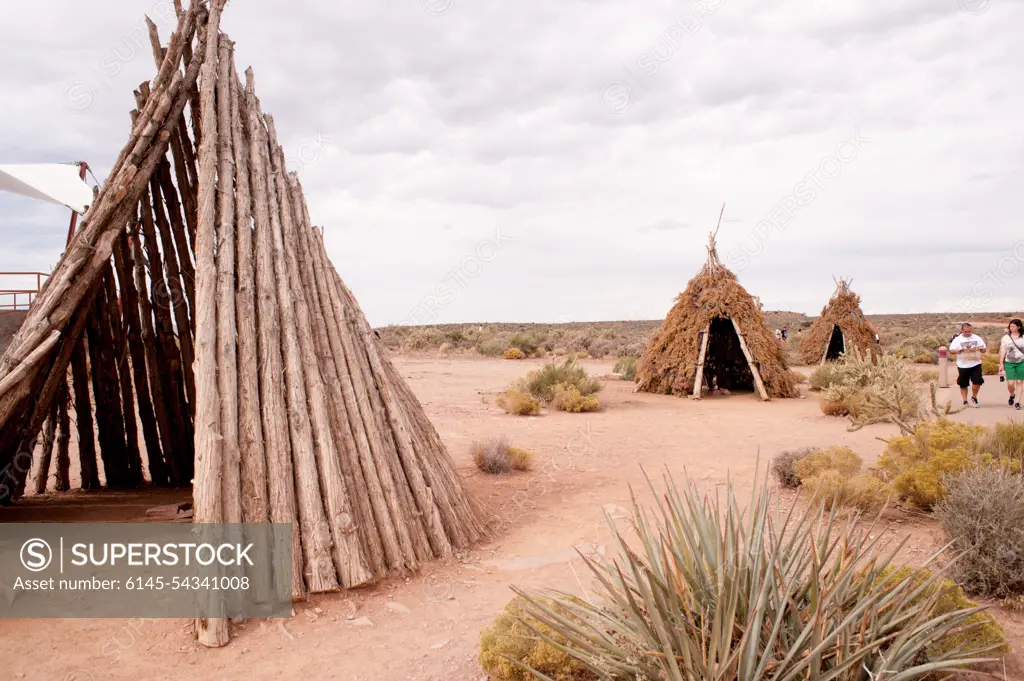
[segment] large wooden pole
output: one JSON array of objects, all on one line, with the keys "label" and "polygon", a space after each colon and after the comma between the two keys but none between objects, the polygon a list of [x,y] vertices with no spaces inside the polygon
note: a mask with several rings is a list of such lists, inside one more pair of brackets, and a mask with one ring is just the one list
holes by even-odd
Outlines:
[{"label": "large wooden pole", "polygon": [[752,373],[756,389],[762,400],[769,401],[769,397],[757,367],[753,360],[738,324],[734,318],[729,318],[737,335],[741,349]]},{"label": "large wooden pole", "polygon": [[710,333],[710,322],[702,331],[701,343],[697,362],[695,380],[692,395],[693,398],[699,400],[702,396],[703,380],[704,368]]},{"label": "large wooden pole", "polygon": [[83,335],[76,344],[71,358],[72,378],[75,400],[75,419],[77,427],[81,482],[81,488],[85,490],[98,489],[100,485],[98,474],[96,449],[89,387],[88,370],[86,355],[86,339]]},{"label": "large wooden pole", "polygon": [[[200,105],[202,140],[199,151],[198,213],[196,241],[195,378],[195,449],[194,520],[198,523],[221,523],[224,518],[221,501],[222,461],[220,406],[217,373],[217,265],[215,255],[216,228],[233,229],[216,221],[218,135],[215,99],[218,56],[218,29],[223,0],[213,0],[210,12],[200,86]],[[196,623],[198,641],[208,647],[220,647],[228,643],[230,636],[228,619],[220,618],[197,618]]]},{"label": "large wooden pole", "polygon": [[238,402],[237,323],[235,299],[236,257],[235,246],[236,236],[234,182],[235,172],[232,139],[231,112],[232,87],[231,74],[232,43],[225,34],[219,37],[219,61],[216,91],[218,133],[217,138],[219,194],[217,261],[217,339],[216,368],[220,398],[221,491],[222,520],[227,523],[242,523],[240,468],[240,455],[238,439]]},{"label": "large wooden pole", "polygon": [[282,378],[284,374],[282,354],[279,304],[274,270],[273,241],[268,192],[265,133],[260,118],[260,106],[255,94],[252,70],[246,70],[246,95],[250,149],[250,187],[253,197],[253,212],[255,243],[257,330],[259,351],[260,399],[267,466],[268,493],[271,523],[293,523],[292,542],[292,596],[296,601],[305,597],[302,542],[298,522],[294,471],[292,461],[292,446],[288,431],[287,409]]},{"label": "large wooden pole", "polygon": [[70,421],[68,413],[68,398],[67,383],[65,379],[58,392],[56,400],[57,408],[59,433],[57,441],[57,465],[55,489],[58,493],[70,490]]}]

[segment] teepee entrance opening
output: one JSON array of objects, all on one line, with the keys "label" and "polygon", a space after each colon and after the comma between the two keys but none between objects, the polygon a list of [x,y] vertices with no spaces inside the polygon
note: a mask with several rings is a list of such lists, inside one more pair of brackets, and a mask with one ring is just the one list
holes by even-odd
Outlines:
[{"label": "teepee entrance opening", "polygon": [[741,347],[740,340],[730,319],[716,316],[710,323],[708,335],[707,348],[703,366],[703,382],[710,388],[726,389],[730,391],[754,391],[755,387],[753,373]]},{"label": "teepee entrance opening", "polygon": [[835,324],[822,362],[840,359],[840,355],[845,352],[845,340],[842,331],[838,325]]}]

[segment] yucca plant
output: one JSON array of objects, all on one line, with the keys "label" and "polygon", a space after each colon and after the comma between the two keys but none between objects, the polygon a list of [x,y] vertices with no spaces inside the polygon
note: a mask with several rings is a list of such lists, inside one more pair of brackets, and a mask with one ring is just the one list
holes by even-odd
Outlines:
[{"label": "yucca plant", "polygon": [[[635,550],[609,518],[618,551],[618,560],[584,557],[599,582],[602,602],[586,602],[566,592],[546,591],[531,596],[517,589],[530,619],[522,618],[536,636],[579,661],[599,679],[687,681],[853,681],[899,681],[948,672],[990,660],[983,656],[992,649],[970,650],[963,644],[947,650],[936,644],[973,627],[968,620],[983,607],[971,608],[935,615],[935,605],[948,590],[937,588],[942,572],[909,570],[904,578],[892,579],[883,572],[902,544],[883,546],[868,526],[817,503],[783,512],[769,486],[758,482],[746,511],[740,506],[730,483],[723,496],[703,497],[690,480],[680,490],[666,474],[667,493],[660,497],[654,514],[640,508],[634,496]],[[517,662],[539,680],[551,678]]]}]

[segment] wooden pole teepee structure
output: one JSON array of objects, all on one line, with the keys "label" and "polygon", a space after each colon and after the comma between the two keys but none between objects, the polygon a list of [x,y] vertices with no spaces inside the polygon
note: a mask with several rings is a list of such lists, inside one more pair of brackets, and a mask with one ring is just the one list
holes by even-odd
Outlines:
[{"label": "wooden pole teepee structure", "polygon": [[[77,435],[82,488],[135,486],[147,479],[155,484],[193,485],[196,523],[293,523],[293,597],[365,584],[394,571],[405,571],[477,541],[485,531],[482,516],[420,404],[396,371],[355,300],[328,259],[321,231],[312,225],[298,176],[288,172],[272,118],[261,111],[251,69],[241,81],[233,63],[233,43],[218,30],[225,0],[193,1],[187,10],[178,5],[178,25],[165,48],[149,23],[158,74],[137,89],[130,136],[107,181],[0,362],[0,466],[10,466],[22,452],[31,451],[44,424],[40,490],[54,465],[59,489],[69,488],[67,439]],[[199,641],[215,647],[229,641],[227,620],[199,620]],[[24,486],[28,469],[19,465],[4,500],[12,501]],[[75,413],[76,433],[69,433],[68,395]]]}]

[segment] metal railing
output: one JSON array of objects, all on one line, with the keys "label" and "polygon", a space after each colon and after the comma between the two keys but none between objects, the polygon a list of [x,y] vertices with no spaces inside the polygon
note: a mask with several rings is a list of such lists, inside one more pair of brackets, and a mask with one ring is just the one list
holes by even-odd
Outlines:
[{"label": "metal railing", "polygon": [[[39,272],[0,272],[0,314],[11,312],[28,310],[41,289],[43,282],[50,274]],[[16,278],[21,282],[29,281],[35,277],[35,287],[31,289],[31,283],[24,288],[7,288],[3,287],[4,282]]]}]

